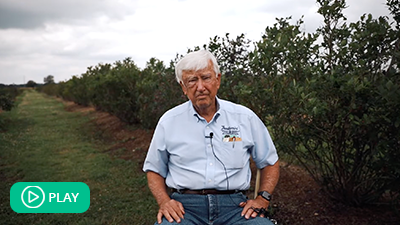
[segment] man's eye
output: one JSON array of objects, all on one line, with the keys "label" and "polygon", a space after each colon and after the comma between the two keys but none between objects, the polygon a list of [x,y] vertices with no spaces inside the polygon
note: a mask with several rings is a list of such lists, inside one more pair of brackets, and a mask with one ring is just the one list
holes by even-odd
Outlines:
[{"label": "man's eye", "polygon": [[206,82],[212,81],[211,80],[211,76],[205,76],[207,77],[202,77],[202,79]]}]

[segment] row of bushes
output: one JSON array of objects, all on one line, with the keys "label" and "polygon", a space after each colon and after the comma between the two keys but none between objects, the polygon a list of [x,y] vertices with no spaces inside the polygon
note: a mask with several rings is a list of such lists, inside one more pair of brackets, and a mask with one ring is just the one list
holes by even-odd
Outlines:
[{"label": "row of bushes", "polygon": [[108,112],[131,124],[138,123],[147,128],[154,128],[160,116],[168,109],[186,100],[180,88],[175,79],[173,64],[166,68],[162,62],[152,57],[144,70],[140,70],[130,58],[127,58],[122,61],[118,61],[113,64],[100,64],[94,67],[89,67],[87,71],[80,76],[73,76],[70,80],[56,84],[50,84],[42,86],[38,89],[50,95],[54,95],[70,101],[86,106],[90,105],[95,107],[99,110]]},{"label": "row of bushes", "polygon": [[14,86],[1,85],[0,83],[0,110],[8,111],[11,110],[14,105],[14,101],[17,95],[18,96],[22,91],[22,90]]},{"label": "row of bushes", "polygon": [[[202,46],[213,52],[217,56],[224,76],[219,93],[220,97],[248,106],[257,113],[271,129],[274,140],[281,154],[289,155],[302,164],[333,198],[352,205],[361,205],[375,202],[383,196],[392,196],[391,200],[398,203],[400,190],[400,163],[397,159],[400,155],[400,31],[400,17],[399,0],[388,0],[387,4],[395,22],[390,25],[387,17],[374,18],[370,15],[365,15],[356,23],[347,23],[342,11],[346,6],[344,0],[317,0],[320,7],[318,12],[324,17],[324,24],[316,32],[308,34],[302,31],[303,21],[299,20],[295,25],[290,23],[291,18],[279,19],[273,27],[267,27],[260,41],[252,43],[242,35],[232,39],[228,36],[212,38],[209,44]],[[101,64],[89,68],[83,75],[74,77],[68,81],[42,87],[43,91],[83,105],[93,105],[102,110],[110,112],[130,123],[140,123],[146,127],[153,128],[161,114],[173,106],[186,101],[174,76],[174,64],[179,56],[167,66],[153,57],[142,71],[129,58],[110,64]]]},{"label": "row of bushes", "polygon": [[0,131],[3,131],[5,126],[5,123],[2,117],[1,112],[2,111],[10,111],[15,105],[15,99],[18,95],[22,93],[22,91],[21,89],[11,85],[10,86],[6,85],[0,84]]}]

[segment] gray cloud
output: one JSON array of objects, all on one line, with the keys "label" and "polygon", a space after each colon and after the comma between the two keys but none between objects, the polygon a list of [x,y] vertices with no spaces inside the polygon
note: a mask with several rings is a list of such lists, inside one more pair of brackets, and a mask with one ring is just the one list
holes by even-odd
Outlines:
[{"label": "gray cloud", "polygon": [[358,21],[363,14],[372,14],[374,18],[378,18],[380,16],[388,16],[389,12],[388,8],[385,3],[387,1],[383,0],[366,0],[361,2],[357,0],[347,0],[345,4],[349,7],[348,8],[344,10],[344,13],[348,19],[352,20],[356,20]]},{"label": "gray cloud", "polygon": [[[282,0],[278,1],[265,1],[262,7],[259,8],[259,10],[265,13],[270,13],[276,15],[280,15],[281,17],[285,17],[293,15],[305,15],[310,13],[310,8],[314,6],[316,10],[320,5],[314,0],[303,0],[299,1],[287,0]],[[362,2],[358,0],[346,0],[347,9],[344,10],[344,14],[348,17],[358,19],[362,14],[367,13],[371,13],[377,17],[381,15],[388,15],[388,11],[384,0],[363,0]]]},{"label": "gray cloud", "polygon": [[314,0],[303,0],[299,1],[287,0],[282,0],[278,1],[267,1],[258,9],[263,12],[282,15],[287,14],[285,15],[289,16],[293,14],[303,14],[314,4],[316,4]]},{"label": "gray cloud", "polygon": [[[299,1],[289,0],[281,0],[279,1],[265,1],[262,6],[258,8],[258,11],[270,16],[272,15],[276,18],[285,18],[291,16],[292,18],[292,22],[299,20],[303,16],[304,23],[303,26],[305,26],[307,32],[313,32],[319,27],[323,25],[323,19],[321,15],[317,13],[319,5],[315,0],[303,0]],[[346,4],[347,8],[343,10],[345,16],[348,20],[348,22],[354,22],[358,21],[363,14],[372,14],[374,18],[378,18],[380,16],[388,16],[389,12],[386,5],[386,0],[363,0],[362,2],[359,0],[346,0]]]},{"label": "gray cloud", "polygon": [[[188,49],[208,43],[209,38],[230,33],[232,38],[242,33],[254,41],[258,41],[266,27],[275,24],[275,18],[293,16],[292,24],[304,14],[304,27],[307,32],[312,32],[322,24],[322,18],[316,13],[317,5],[314,0],[251,0],[244,2],[240,0],[202,0],[87,0],[0,0],[0,83],[22,83],[31,80],[42,83],[44,77],[50,74],[54,75],[56,82],[66,80],[72,76],[84,73],[88,67],[103,63],[112,63],[130,56],[140,68],[153,56],[167,63],[175,57],[176,53],[183,54]],[[358,0],[347,0],[349,7],[344,13],[351,20],[356,21],[363,13],[370,12],[376,17],[389,14],[384,6],[385,0],[364,0],[361,5]]]},{"label": "gray cloud", "polygon": [[133,13],[135,9],[131,6],[124,4],[120,1],[104,0],[70,0],[66,1],[58,0],[37,0],[33,1],[19,0],[0,0],[0,29],[18,28],[25,29],[32,29],[40,27],[49,22],[73,23],[77,23],[81,24],[87,22],[87,23],[95,17],[106,16],[113,19],[121,19],[126,15]]},{"label": "gray cloud", "polygon": [[40,18],[32,13],[24,12],[5,8],[0,5],[0,28],[6,29],[9,28],[33,28],[42,25],[42,22],[45,21],[45,18]]}]

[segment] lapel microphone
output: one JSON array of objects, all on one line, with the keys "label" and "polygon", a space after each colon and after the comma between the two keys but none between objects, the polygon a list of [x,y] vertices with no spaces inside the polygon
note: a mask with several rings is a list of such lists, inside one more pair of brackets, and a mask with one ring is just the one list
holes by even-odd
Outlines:
[{"label": "lapel microphone", "polygon": [[229,180],[226,168],[224,163],[219,159],[215,153],[212,141],[213,137],[213,132],[211,132],[210,131],[209,136],[205,136],[205,138],[210,138],[210,142],[212,150],[212,152],[214,156],[221,164],[223,166],[226,178],[227,185],[227,189],[225,190],[230,190],[229,187]]}]

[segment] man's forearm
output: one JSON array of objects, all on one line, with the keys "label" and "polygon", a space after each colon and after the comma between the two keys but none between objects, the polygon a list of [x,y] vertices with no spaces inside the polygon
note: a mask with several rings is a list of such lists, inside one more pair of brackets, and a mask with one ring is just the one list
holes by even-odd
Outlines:
[{"label": "man's forearm", "polygon": [[165,180],[162,176],[157,173],[150,171],[146,173],[148,174],[147,175],[148,185],[150,189],[158,204],[160,205],[164,202],[170,200],[170,198],[168,194],[166,185],[165,184]]},{"label": "man's forearm", "polygon": [[260,170],[260,184],[259,191],[266,191],[272,194],[279,179],[279,160],[273,165],[267,166]]},{"label": "man's forearm", "polygon": [[[278,181],[279,177],[279,160],[273,165],[264,167],[263,169],[260,169],[260,184],[259,191],[266,191],[272,194]],[[263,217],[265,216],[263,212],[268,208],[269,201],[265,199],[261,196],[257,196],[254,200],[251,199],[246,202],[243,202],[238,205],[244,208],[243,209],[241,215],[248,219],[251,217],[255,217],[259,215],[259,216]]]}]

